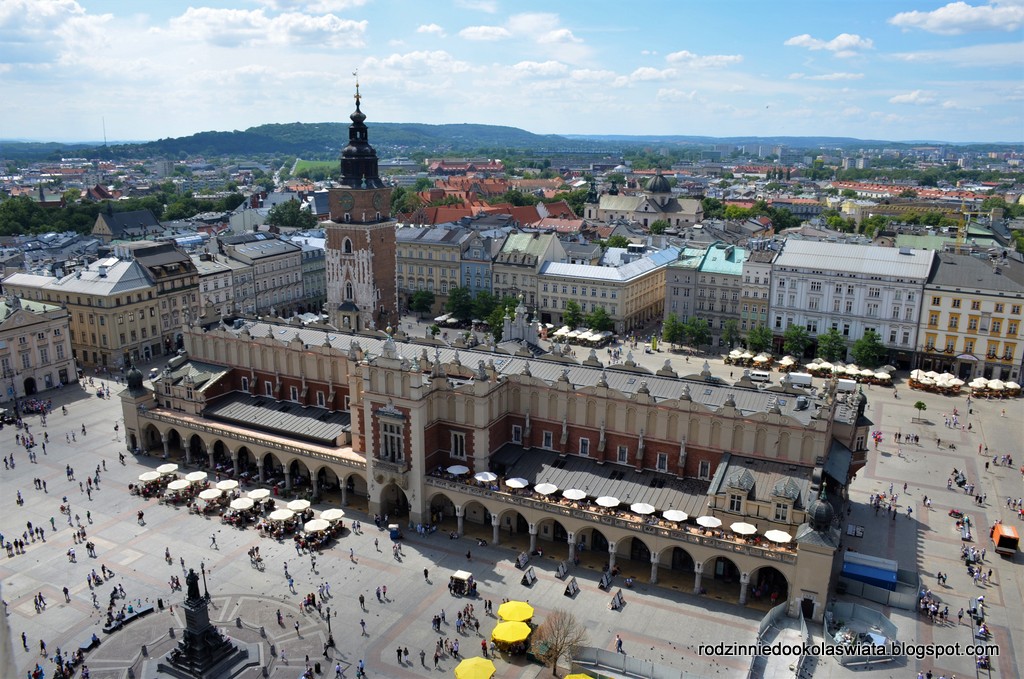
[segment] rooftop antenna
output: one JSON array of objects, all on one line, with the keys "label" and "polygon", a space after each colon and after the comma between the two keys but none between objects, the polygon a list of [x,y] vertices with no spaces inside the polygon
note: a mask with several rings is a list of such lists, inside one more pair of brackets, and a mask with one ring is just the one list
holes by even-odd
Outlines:
[{"label": "rooftop antenna", "polygon": [[105,117],[101,117],[103,134],[104,148],[108,147],[107,146],[107,140],[105,128]]}]

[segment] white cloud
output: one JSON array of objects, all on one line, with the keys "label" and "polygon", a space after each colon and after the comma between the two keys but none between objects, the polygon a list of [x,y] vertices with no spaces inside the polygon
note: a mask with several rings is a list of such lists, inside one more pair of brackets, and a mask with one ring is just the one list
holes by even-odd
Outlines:
[{"label": "white cloud", "polygon": [[691,90],[688,92],[673,88],[660,88],[656,94],[656,100],[663,102],[693,102],[697,97],[697,90]]},{"label": "white cloud", "polygon": [[241,10],[189,7],[184,14],[169,20],[169,32],[178,39],[203,42],[222,47],[299,44],[332,47],[361,47],[365,45],[364,37],[368,22],[342,19],[332,14],[316,16],[299,13],[284,13],[274,16],[267,16],[263,10]]},{"label": "white cloud", "polygon": [[634,70],[629,76],[632,81],[661,81],[668,80],[675,77],[677,72],[673,69],[657,69],[649,67],[641,67]]},{"label": "white cloud", "polygon": [[670,63],[682,66],[699,69],[706,68],[717,68],[726,66],[732,64],[739,63],[743,61],[742,55],[709,55],[701,56],[686,50],[682,50],[666,55],[666,61]]},{"label": "white cloud", "polygon": [[919,105],[929,105],[935,102],[934,94],[921,90],[915,90],[908,93],[891,97],[888,101],[894,104]]},{"label": "white cloud", "polygon": [[[422,75],[444,73],[442,74],[464,73],[474,69],[469,63],[456,60],[448,53],[442,50],[433,51],[417,51],[401,54],[396,53],[383,58],[371,57],[365,60],[360,73],[372,73],[376,67],[381,69],[382,73],[375,73],[373,77],[385,78],[391,75],[404,78],[411,74],[418,74]],[[398,70],[402,73],[392,73]]]},{"label": "white cloud", "polygon": [[553,60],[543,62],[529,61],[523,61],[513,65],[511,68],[516,72],[522,75],[544,77],[550,77],[564,74],[568,71],[568,67],[564,64]]},{"label": "white cloud", "polygon": [[569,29],[562,28],[553,30],[543,34],[537,38],[537,42],[542,44],[559,43],[582,43],[583,41],[575,36]]},{"label": "white cloud", "polygon": [[260,4],[277,11],[294,9],[313,14],[338,12],[358,8],[364,6],[368,0],[259,0]]},{"label": "white cloud", "polygon": [[789,79],[795,80],[800,79],[816,81],[829,81],[852,80],[859,80],[864,78],[864,73],[835,72],[826,74],[809,75],[802,73],[793,73],[789,75]]},{"label": "white cloud", "polygon": [[498,7],[496,0],[456,0],[455,5],[462,8],[490,13],[497,13]]},{"label": "white cloud", "polygon": [[1018,1],[1002,1],[996,0],[985,5],[973,5],[960,1],[951,3],[930,12],[914,11],[902,12],[889,19],[890,24],[908,30],[914,28],[941,35],[956,35],[969,32],[990,31],[999,31],[1014,32],[1019,30],[1024,23],[1024,5]]},{"label": "white cloud", "polygon": [[783,43],[787,46],[793,46],[804,47],[812,51],[826,50],[838,57],[844,58],[858,55],[861,51],[873,48],[873,40],[854,34],[843,33],[829,41],[815,38],[808,34],[804,34],[792,37]]},{"label": "white cloud", "polygon": [[0,62],[19,64],[38,64],[50,62],[65,54],[106,48],[108,43],[105,27],[114,19],[112,14],[91,15],[74,0],[3,0],[0,5]]},{"label": "white cloud", "polygon": [[576,69],[571,72],[570,77],[574,80],[582,82],[606,82],[614,79],[617,75],[614,71],[608,70],[582,69]]},{"label": "white cloud", "polygon": [[497,26],[473,26],[462,29],[459,33],[460,37],[468,40],[477,41],[495,41],[510,38],[512,34],[507,29]]},{"label": "white cloud", "polygon": [[977,107],[968,106],[960,102],[953,100],[946,100],[941,103],[941,108],[945,110],[979,111],[983,110]]},{"label": "white cloud", "polygon": [[943,63],[962,68],[990,68],[999,66],[1024,67],[1024,44],[1019,43],[1002,43],[971,46],[937,50],[927,50],[915,52],[896,53],[890,56],[900,61],[923,63]]},{"label": "white cloud", "polygon": [[417,33],[424,34],[432,34],[441,37],[445,37],[446,33],[442,27],[435,23],[420,25],[416,30]]}]

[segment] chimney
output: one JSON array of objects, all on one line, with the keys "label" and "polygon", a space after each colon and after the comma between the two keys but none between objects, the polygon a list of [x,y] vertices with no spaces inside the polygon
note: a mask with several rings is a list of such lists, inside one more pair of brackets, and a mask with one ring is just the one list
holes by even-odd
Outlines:
[{"label": "chimney", "polygon": [[107,266],[105,265],[99,265],[98,267],[99,277],[104,278],[107,276]]}]

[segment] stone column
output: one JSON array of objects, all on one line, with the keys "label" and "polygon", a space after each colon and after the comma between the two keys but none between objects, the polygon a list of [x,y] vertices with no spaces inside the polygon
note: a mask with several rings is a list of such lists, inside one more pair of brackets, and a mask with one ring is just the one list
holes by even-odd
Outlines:
[{"label": "stone column", "polygon": [[496,514],[491,513],[492,527],[492,543],[495,547],[500,544],[500,517]]},{"label": "stone column", "polygon": [[240,470],[240,465],[239,461],[240,457],[240,453],[239,450],[230,451],[230,456],[232,460],[233,464],[233,474],[235,479],[239,478]]},{"label": "stone column", "polygon": [[168,459],[169,455],[169,436],[166,434],[161,434],[161,439],[163,447],[163,459]]},{"label": "stone column", "polygon": [[185,449],[185,465],[191,465],[192,463],[191,446],[186,444]]},{"label": "stone column", "polygon": [[[210,469],[213,469],[215,464],[214,451],[214,447],[212,444],[207,446],[207,450],[208,464]],[[227,449],[230,454],[230,449],[226,447],[226,451]]]},{"label": "stone column", "polygon": [[576,548],[575,533],[569,532],[568,535],[567,540],[569,547],[569,555],[568,557],[570,561],[574,561],[576,557]]},{"label": "stone column", "polygon": [[339,476],[339,484],[341,492],[341,502],[342,506],[347,506],[348,502],[347,494],[348,490],[347,485],[347,479],[341,479]]},{"label": "stone column", "polygon": [[457,520],[457,531],[460,536],[464,534],[464,507],[456,505],[455,508],[455,513]]},{"label": "stone column", "polygon": [[614,568],[616,564],[616,543],[610,542],[608,545],[609,558],[608,565],[608,571],[611,572]]},{"label": "stone column", "polygon": [[257,460],[258,478],[261,485],[265,482],[264,464],[262,458],[258,458]]},{"label": "stone column", "polygon": [[283,473],[285,485],[284,487],[285,491],[289,492],[292,490],[292,486],[290,470],[286,467],[282,470]]},{"label": "stone column", "polygon": [[319,501],[320,497],[320,487],[319,478],[317,474],[312,474],[311,472],[310,479],[311,493],[314,501]]},{"label": "stone column", "polygon": [[701,591],[701,583],[703,568],[703,563],[695,563],[694,568],[695,575],[694,584],[694,588],[693,592],[695,595],[699,595]]},{"label": "stone column", "polygon": [[658,555],[652,552],[650,557],[651,567],[650,580],[650,584],[658,584],[658,570],[659,562]]},{"label": "stone column", "polygon": [[536,550],[536,546],[538,530],[536,524],[529,524],[529,528],[530,542],[529,551],[531,554]]},{"label": "stone column", "polygon": [[749,584],[749,573],[743,572],[740,577],[741,585],[738,604],[745,605],[747,601],[748,588]]}]

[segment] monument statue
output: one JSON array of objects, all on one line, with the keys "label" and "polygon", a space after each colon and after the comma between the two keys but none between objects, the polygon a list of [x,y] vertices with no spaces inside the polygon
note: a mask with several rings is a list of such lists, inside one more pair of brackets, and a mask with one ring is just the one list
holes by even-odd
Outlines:
[{"label": "monument statue", "polygon": [[187,587],[187,593],[186,600],[193,601],[202,599],[199,589],[199,577],[191,567],[185,579]]}]

